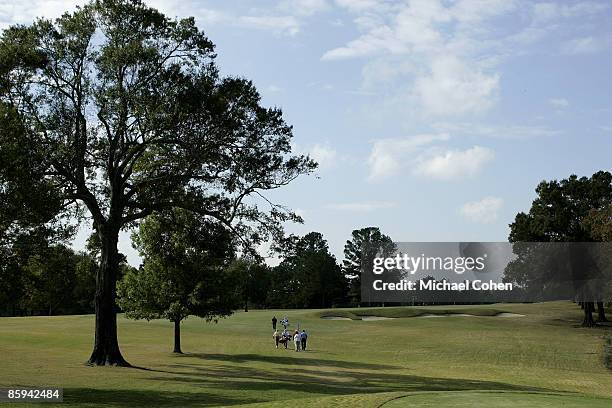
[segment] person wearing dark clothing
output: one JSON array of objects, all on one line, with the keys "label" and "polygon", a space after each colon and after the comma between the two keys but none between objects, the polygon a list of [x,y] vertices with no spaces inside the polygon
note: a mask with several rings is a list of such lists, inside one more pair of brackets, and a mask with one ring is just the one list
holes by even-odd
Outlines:
[{"label": "person wearing dark clothing", "polygon": [[308,336],[304,329],[303,331],[302,329],[301,336],[301,348],[304,352],[306,350],[307,340]]},{"label": "person wearing dark clothing", "polygon": [[273,330],[276,330],[277,324],[277,319],[274,315],[273,317],[272,320],[272,326]]}]

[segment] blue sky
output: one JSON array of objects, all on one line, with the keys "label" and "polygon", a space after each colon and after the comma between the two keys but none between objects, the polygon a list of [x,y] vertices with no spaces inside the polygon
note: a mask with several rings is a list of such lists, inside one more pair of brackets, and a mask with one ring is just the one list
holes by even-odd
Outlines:
[{"label": "blue sky", "polygon": [[[612,24],[612,3],[604,1],[571,1],[543,2],[514,0],[400,1],[344,0],[206,1],[151,0],[147,2],[174,17],[192,16],[217,46],[218,62],[224,74],[250,77],[263,95],[263,104],[281,106],[288,122],[294,126],[295,150],[312,155],[321,165],[315,177],[305,177],[270,197],[300,212],[306,223],[286,226],[289,232],[302,234],[314,230],[323,233],[337,257],[342,260],[342,247],[354,228],[376,225],[397,241],[506,241],[509,225],[518,211],[529,209],[538,181],[611,170],[612,134]],[[53,18],[81,1],[0,1],[0,26],[31,21],[37,14]],[[134,265],[139,261],[125,233],[120,247]],[[74,245],[82,245],[85,229]]]}]

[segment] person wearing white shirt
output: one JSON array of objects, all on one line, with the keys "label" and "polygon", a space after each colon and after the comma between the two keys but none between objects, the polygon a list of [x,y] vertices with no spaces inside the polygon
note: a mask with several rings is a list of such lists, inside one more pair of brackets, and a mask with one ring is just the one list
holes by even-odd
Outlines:
[{"label": "person wearing white shirt", "polygon": [[300,351],[301,339],[301,334],[296,330],[294,335],[293,338],[295,347],[295,351],[298,352]]}]

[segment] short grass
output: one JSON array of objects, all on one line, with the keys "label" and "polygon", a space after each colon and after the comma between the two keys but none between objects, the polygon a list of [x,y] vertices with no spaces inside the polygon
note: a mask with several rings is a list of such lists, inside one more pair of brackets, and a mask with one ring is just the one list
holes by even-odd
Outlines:
[{"label": "short grass", "polygon": [[[241,312],[214,325],[192,317],[183,324],[183,355],[172,355],[172,325],[168,322],[119,320],[120,342],[125,357],[138,368],[88,367],[84,365],[92,346],[93,316],[0,318],[0,386],[56,386],[64,388],[64,403],[57,406],[92,407],[174,407],[213,406],[284,407],[295,404],[301,407],[491,407],[612,407],[612,373],[604,366],[604,343],[612,332],[607,327],[588,329],[579,327],[580,309],[568,302],[523,305],[461,306],[416,308],[338,309],[331,311],[259,311]],[[310,333],[309,352],[299,352],[273,348],[270,323],[272,315],[289,317],[293,329],[298,322]],[[435,318],[412,318],[421,314],[476,314],[480,317],[454,316]],[[365,314],[407,318],[373,321],[360,321]],[[356,320],[324,320],[320,316],[347,316]],[[500,312],[519,313],[525,317],[495,317]]]}]

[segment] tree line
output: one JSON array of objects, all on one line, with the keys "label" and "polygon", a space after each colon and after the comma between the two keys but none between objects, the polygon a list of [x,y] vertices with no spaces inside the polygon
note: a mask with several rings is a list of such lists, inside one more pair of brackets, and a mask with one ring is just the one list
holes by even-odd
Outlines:
[{"label": "tree line", "polygon": [[[234,309],[265,308],[317,308],[358,306],[360,302],[359,281],[360,248],[364,240],[382,239],[384,243],[392,243],[391,238],[381,233],[377,226],[355,230],[345,246],[345,258],[341,265],[330,251],[327,242],[321,233],[311,232],[301,237],[292,236],[285,242],[278,265],[269,267],[260,256],[239,256],[230,234],[218,224],[202,221],[188,212],[177,210],[172,215],[154,214],[146,218],[132,235],[133,244],[142,257],[142,265],[138,268],[129,265],[121,254],[118,295],[118,307],[132,318],[167,318],[172,321],[180,321],[191,315],[214,319],[229,315]],[[9,247],[1,247],[0,284],[0,314],[7,316],[86,314],[95,311],[93,296],[100,259],[95,233],[89,240],[84,250],[78,251],[63,243],[53,242],[42,237],[21,236]]]},{"label": "tree line", "polygon": [[[174,323],[174,352],[181,353],[180,324],[191,315],[215,322],[241,308],[247,312],[250,308],[318,308],[359,305],[358,285],[360,249],[364,243],[390,245],[393,241],[374,226],[353,231],[352,239],[346,242],[344,266],[339,264],[321,233],[312,232],[300,237],[291,235],[278,250],[283,259],[277,266],[269,266],[258,256],[238,256],[235,238],[217,222],[195,216],[192,212],[177,209],[169,212],[152,214],[142,221],[131,237],[143,260],[139,268],[130,267],[121,254],[116,311],[124,311],[129,319],[166,319]],[[9,247],[4,247],[0,278],[0,287],[7,289],[0,292],[0,314],[13,316],[71,314],[87,314],[95,311],[94,297],[96,274],[100,267],[100,247],[96,234],[92,234],[84,251],[76,251],[62,243],[53,243],[43,237],[22,235]]]}]

